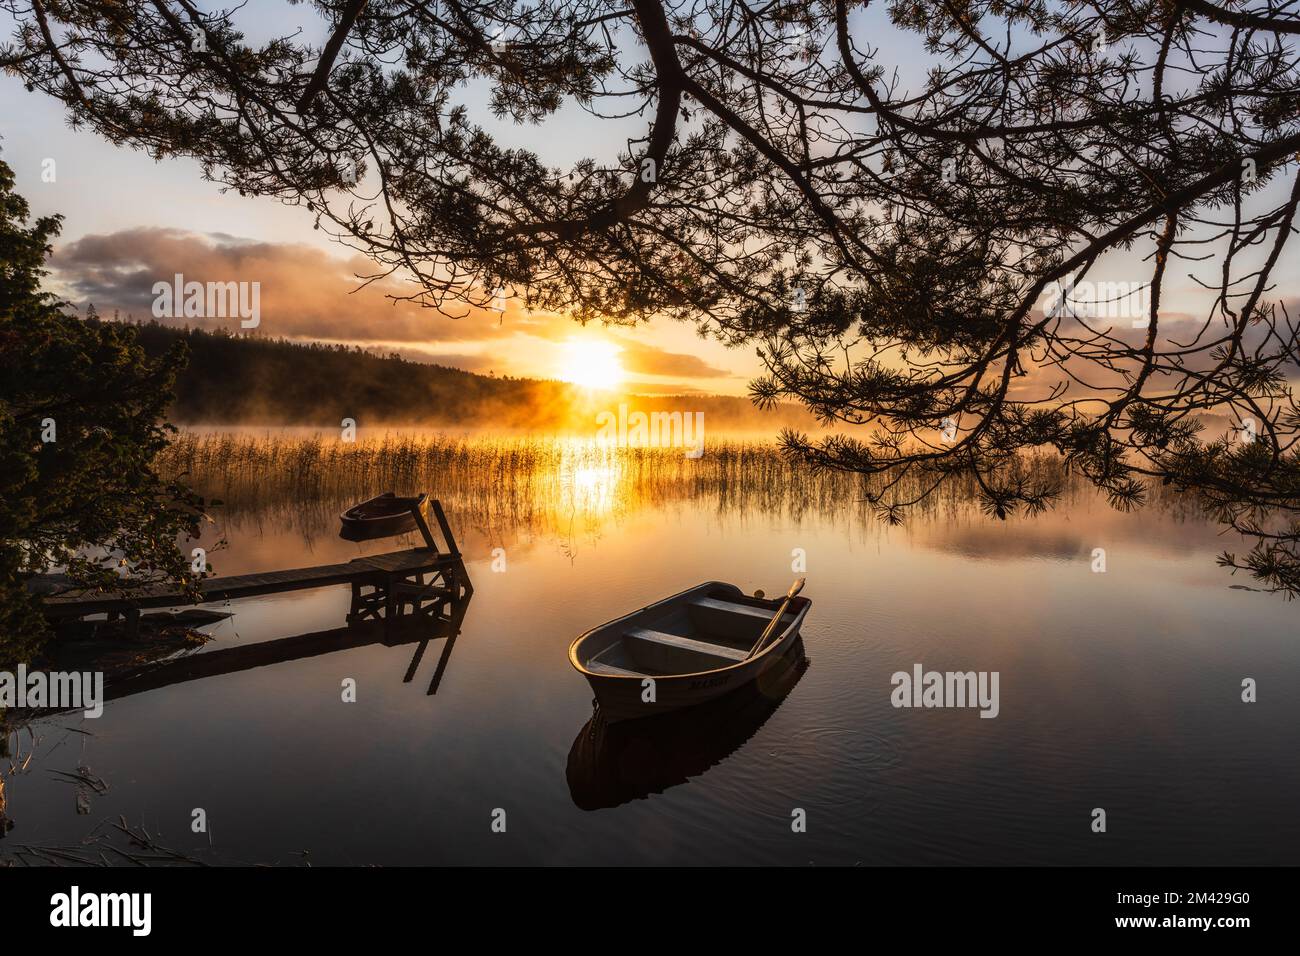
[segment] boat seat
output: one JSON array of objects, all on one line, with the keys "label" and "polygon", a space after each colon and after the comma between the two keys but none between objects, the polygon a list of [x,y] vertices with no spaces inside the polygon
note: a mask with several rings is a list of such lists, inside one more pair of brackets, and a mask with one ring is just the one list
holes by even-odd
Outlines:
[{"label": "boat seat", "polygon": [[[737,602],[707,597],[701,597],[691,601],[688,608],[691,619],[698,630],[711,635],[715,635],[740,643],[753,643],[767,626],[775,612],[774,608],[757,607]],[[782,630],[795,620],[798,612],[788,609],[781,622]]]},{"label": "boat seat", "polygon": [[723,645],[706,642],[660,631],[642,628],[635,628],[624,633],[626,638],[652,645],[670,651],[677,651],[720,659],[720,664],[744,661],[749,655],[747,650],[741,650]]},{"label": "boat seat", "polygon": [[[711,611],[720,611],[735,615],[742,615],[754,618],[765,623],[770,621],[774,613],[774,609],[758,607],[706,597],[696,599],[691,602],[692,606]],[[783,616],[783,620],[793,617],[793,612],[789,608]]]},{"label": "boat seat", "polygon": [[584,664],[585,668],[594,673],[606,675],[639,677],[644,677],[648,675],[592,660]]}]

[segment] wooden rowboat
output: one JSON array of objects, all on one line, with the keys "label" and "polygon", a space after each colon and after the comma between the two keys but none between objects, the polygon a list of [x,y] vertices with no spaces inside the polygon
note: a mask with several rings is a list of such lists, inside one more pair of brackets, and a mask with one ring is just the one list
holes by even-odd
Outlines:
[{"label": "wooden rowboat", "polygon": [[419,526],[417,515],[427,514],[428,496],[424,494],[414,497],[399,497],[390,491],[351,507],[340,515],[341,525],[340,538],[353,541],[366,541],[403,534],[417,530]]},{"label": "wooden rowboat", "polygon": [[707,582],[593,629],[578,637],[569,648],[570,663],[589,681],[604,720],[611,722],[653,716],[708,702],[756,680],[771,667],[776,666],[798,634],[811,603],[807,598],[793,597],[773,635],[752,655],[751,649],[780,607],[781,601],[748,597],[736,586],[720,582]]}]

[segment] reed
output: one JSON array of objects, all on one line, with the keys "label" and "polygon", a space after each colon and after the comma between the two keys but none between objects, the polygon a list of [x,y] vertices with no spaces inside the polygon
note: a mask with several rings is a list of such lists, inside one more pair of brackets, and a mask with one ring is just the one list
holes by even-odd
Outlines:
[{"label": "reed", "polygon": [[[445,502],[459,532],[468,526],[491,537],[524,528],[534,530],[601,521],[643,508],[688,501],[701,502],[723,513],[774,515],[794,521],[810,518],[855,521],[875,520],[866,492],[879,488],[883,479],[817,469],[785,459],[775,443],[738,438],[711,438],[701,458],[687,458],[680,449],[623,447],[598,441],[559,437],[469,437],[441,434],[405,433],[352,442],[317,436],[182,431],[160,457],[159,466],[165,474],[183,479],[209,498],[220,500],[219,510],[231,524],[273,517],[309,535],[333,526],[340,508],[384,490],[405,494],[427,491]],[[918,506],[923,516],[968,511],[977,493],[974,481],[957,476]],[[1065,501],[1081,492],[1053,459],[1038,457],[1023,462],[1037,476],[1060,483]],[[918,496],[922,480],[904,476],[891,491],[901,499]]]}]

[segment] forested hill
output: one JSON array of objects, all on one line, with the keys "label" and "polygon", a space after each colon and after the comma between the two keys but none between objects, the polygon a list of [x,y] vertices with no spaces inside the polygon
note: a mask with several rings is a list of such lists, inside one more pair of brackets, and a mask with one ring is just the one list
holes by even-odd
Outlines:
[{"label": "forested hill", "polygon": [[759,413],[747,399],[723,396],[594,397],[565,382],[485,376],[445,366],[407,361],[396,355],[381,355],[359,349],[171,327],[152,322],[137,325],[141,344],[151,355],[164,352],[179,340],[188,344],[189,363],[178,379],[172,419],[178,423],[310,425],[335,428],[344,417],[368,424],[463,425],[509,429],[562,429],[592,425],[593,409],[613,408],[624,400],[632,411],[704,411],[710,428],[760,428],[774,431],[785,425],[808,428],[813,422],[800,408],[788,407]]}]

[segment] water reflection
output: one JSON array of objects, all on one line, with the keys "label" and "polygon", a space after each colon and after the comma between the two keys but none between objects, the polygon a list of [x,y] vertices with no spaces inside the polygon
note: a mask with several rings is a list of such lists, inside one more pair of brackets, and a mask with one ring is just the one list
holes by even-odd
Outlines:
[{"label": "water reflection", "polygon": [[[11,741],[6,809],[23,841],[77,847],[96,819],[123,817],[169,834],[187,854],[209,854],[206,837],[189,833],[191,809],[203,805],[221,821],[216,852],[226,861],[295,863],[306,848],[317,865],[902,863],[1089,864],[1289,863],[1300,853],[1300,764],[1294,760],[1300,698],[1272,693],[1253,706],[1241,702],[1241,678],[1265,676],[1268,688],[1300,684],[1293,604],[1233,590],[1213,555],[1230,544],[1183,499],[1156,497],[1137,514],[1118,514],[1085,488],[1068,485],[1059,508],[1037,518],[987,519],[954,487],[899,529],[882,525],[863,504],[857,477],[805,475],[763,447],[713,443],[698,462],[673,452],[451,439],[439,445],[226,448],[194,446],[193,476],[229,503],[217,513],[231,546],[211,556],[221,575],[340,561],[418,541],[351,543],[336,538],[339,507],[384,489],[430,491],[442,498],[476,586],[474,614],[445,631],[330,631],[349,608],[345,587],[235,601],[211,644],[182,663],[136,675],[99,721],[44,720]],[[591,695],[564,655],[575,634],[698,581],[725,577],[745,589],[785,587],[795,547],[807,555],[812,612],[803,637],[818,666],[789,674],[790,689],[727,701],[721,712],[611,728],[589,723]],[[1004,705],[996,721],[956,710],[893,709],[890,676],[919,662],[936,669],[999,671]],[[111,785],[82,816],[66,782],[84,766]],[[1101,840],[1088,828],[1087,810],[1102,805],[1122,824]],[[511,839],[488,828],[495,807],[511,809]],[[817,825],[792,834],[789,807],[806,807]],[[356,703],[338,704],[342,678],[362,687]],[[1093,549],[1106,548],[1108,573],[1091,571]]]},{"label": "water reflection", "polygon": [[[268,666],[304,660],[352,649],[374,646],[397,647],[415,645],[414,653],[401,682],[413,683],[429,644],[444,641],[426,693],[434,696],[444,676],[473,595],[441,602],[424,615],[358,623],[347,626],[224,648],[211,648],[119,670],[105,677],[104,700],[110,702],[193,681],[239,673]],[[12,708],[4,712],[6,736],[32,720],[76,711],[81,708],[53,709]]]},{"label": "water reflection", "polygon": [[[367,622],[220,649],[209,649],[118,671],[105,679],[104,701],[113,702],[211,678],[222,677],[366,647],[414,647],[414,653],[400,680],[405,684],[414,683],[429,645],[442,640],[441,649],[429,677],[426,696],[436,695],[448,667],[472,597],[468,595],[458,600],[444,600],[423,615]],[[50,718],[76,713],[79,709],[12,709],[0,712],[0,756],[10,757],[10,743],[20,732]],[[59,847],[25,847],[41,865],[65,863],[83,864],[95,862]],[[76,774],[50,771],[78,781],[79,789],[87,782],[94,782],[97,797],[108,791],[108,784],[80,765]],[[7,813],[4,775],[0,774],[0,840],[17,825]],[[199,863],[200,857],[176,853],[175,863]],[[141,860],[109,844],[105,847],[141,865]],[[39,738],[36,729],[29,729],[34,748]],[[25,770],[35,750],[31,751],[21,763]],[[15,855],[16,861],[29,862],[22,854]],[[122,830],[130,838],[131,830]]]},{"label": "water reflection", "polygon": [[763,673],[758,680],[716,700],[689,709],[644,719],[607,723],[598,710],[576,736],[568,756],[566,775],[573,803],[584,811],[610,808],[668,790],[701,775],[743,746],[785,700],[809,666],[801,638],[795,640],[779,665]]},{"label": "water reflection", "polygon": [[403,683],[413,683],[429,643],[440,640],[445,641],[428,685],[427,696],[435,694],[446,670],[457,638],[460,634],[471,598],[467,596],[457,601],[445,601],[427,615],[359,624],[223,649],[217,649],[162,663],[149,665],[121,675],[106,683],[105,698],[111,701],[165,687],[210,677],[233,674],[270,665],[297,661],[350,649],[379,645],[390,647],[417,645],[402,679]]},{"label": "water reflection", "polygon": [[562,472],[561,484],[562,496],[561,508],[568,507],[577,508],[589,513],[608,513],[615,506],[619,477],[618,469],[610,465],[586,465]]}]

